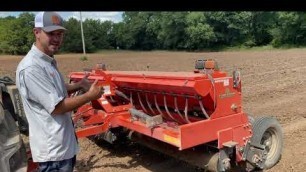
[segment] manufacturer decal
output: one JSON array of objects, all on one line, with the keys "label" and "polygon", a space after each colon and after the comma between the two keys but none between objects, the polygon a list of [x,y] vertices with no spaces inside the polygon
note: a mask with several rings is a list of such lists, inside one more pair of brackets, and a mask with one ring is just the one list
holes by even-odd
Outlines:
[{"label": "manufacturer decal", "polygon": [[229,84],[229,79],[221,79],[219,80],[215,80],[215,83],[223,82],[224,87],[225,86],[228,86]]},{"label": "manufacturer decal", "polygon": [[225,88],[225,93],[219,95],[221,99],[226,98],[232,97],[236,94],[234,92],[230,92],[230,89],[229,88]]}]

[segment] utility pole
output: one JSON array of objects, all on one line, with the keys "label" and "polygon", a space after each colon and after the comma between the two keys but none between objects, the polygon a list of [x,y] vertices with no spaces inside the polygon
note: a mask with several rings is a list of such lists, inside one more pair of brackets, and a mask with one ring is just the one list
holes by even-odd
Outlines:
[{"label": "utility pole", "polygon": [[84,56],[86,56],[85,44],[84,37],[83,29],[82,20],[82,15],[80,10],[80,18],[81,32],[82,37],[83,51]]}]

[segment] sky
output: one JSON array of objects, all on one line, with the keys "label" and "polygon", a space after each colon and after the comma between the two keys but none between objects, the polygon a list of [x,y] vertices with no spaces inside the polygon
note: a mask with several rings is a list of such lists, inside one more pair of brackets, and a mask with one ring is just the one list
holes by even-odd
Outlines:
[{"label": "sky", "polygon": [[[117,23],[122,21],[122,13],[124,12],[92,12],[94,11],[88,12],[83,11],[81,12],[82,16],[82,20],[84,21],[86,19],[91,19],[104,21],[109,20],[114,22]],[[80,19],[80,12],[75,12],[71,11],[67,12],[59,11],[61,12],[57,12],[64,18],[62,19],[67,20],[72,17],[78,19]],[[14,16],[18,17],[19,14],[23,12],[22,11],[14,12],[0,11],[0,17]],[[31,12],[35,14],[38,12]],[[28,11],[26,12],[30,12],[32,11]]]}]

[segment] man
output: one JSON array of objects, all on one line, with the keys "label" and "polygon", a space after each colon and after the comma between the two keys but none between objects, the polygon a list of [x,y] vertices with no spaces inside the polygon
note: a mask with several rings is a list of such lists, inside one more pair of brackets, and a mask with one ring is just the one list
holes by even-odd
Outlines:
[{"label": "man", "polygon": [[[97,79],[91,86],[87,79],[88,75],[79,82],[74,84],[65,84],[63,77],[59,72],[57,68],[57,63],[53,55],[58,51],[63,40],[64,34],[66,29],[63,26],[63,18],[54,12],[39,12],[35,18],[35,27],[33,30],[36,40],[31,49],[18,65],[16,75],[16,84],[20,92],[25,111],[29,124],[29,137],[32,156],[34,162],[38,162],[39,170],[44,172],[51,171],[73,171],[76,159],[76,155],[78,151],[77,141],[71,116],[71,111],[92,100],[100,98],[103,93],[103,88],[97,85]],[[68,92],[80,90],[80,88],[88,92],[75,97],[68,97]]]}]

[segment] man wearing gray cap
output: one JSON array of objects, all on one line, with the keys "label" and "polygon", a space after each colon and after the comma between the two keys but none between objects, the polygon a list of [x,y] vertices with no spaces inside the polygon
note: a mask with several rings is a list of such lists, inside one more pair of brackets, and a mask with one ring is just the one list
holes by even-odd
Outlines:
[{"label": "man wearing gray cap", "polygon": [[[76,159],[76,155],[79,150],[73,124],[71,117],[71,111],[92,100],[99,99],[105,90],[97,85],[97,80],[91,85],[86,76],[80,82],[72,84],[65,84],[63,77],[58,70],[56,61],[54,55],[59,49],[63,40],[64,34],[66,30],[63,26],[63,20],[61,16],[54,12],[39,12],[35,17],[35,26],[33,30],[35,37],[35,41],[31,49],[18,65],[16,73],[16,84],[20,92],[25,111],[29,124],[29,138],[32,157],[34,162],[38,162],[39,170],[43,172],[55,171],[68,172],[73,171]],[[82,89],[87,93],[74,97],[68,97],[68,92],[76,91]]]}]

